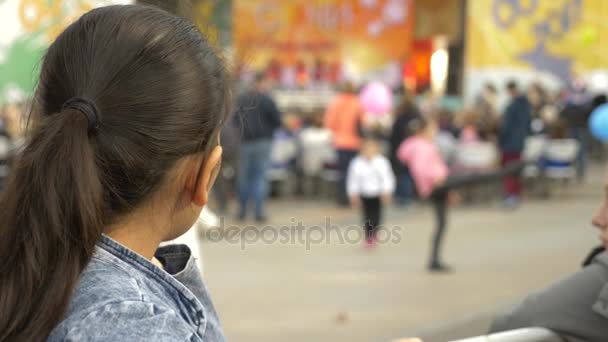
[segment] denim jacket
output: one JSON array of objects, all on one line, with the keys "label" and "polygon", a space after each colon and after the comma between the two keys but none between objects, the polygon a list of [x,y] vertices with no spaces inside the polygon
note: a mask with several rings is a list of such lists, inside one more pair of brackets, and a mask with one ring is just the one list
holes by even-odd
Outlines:
[{"label": "denim jacket", "polygon": [[218,318],[198,269],[188,247],[184,245],[173,245],[162,247],[154,255],[163,263],[165,270],[154,265],[148,260],[104,235],[97,244],[95,252],[90,262],[81,275],[64,320],[51,333],[47,341],[53,342],[64,341],[190,341],[221,341],[225,340]]}]

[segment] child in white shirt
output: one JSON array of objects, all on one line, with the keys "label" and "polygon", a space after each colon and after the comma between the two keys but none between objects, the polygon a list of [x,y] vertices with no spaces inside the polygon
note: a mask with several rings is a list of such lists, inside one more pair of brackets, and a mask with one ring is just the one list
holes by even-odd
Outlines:
[{"label": "child in white shirt", "polygon": [[347,190],[352,206],[362,208],[365,231],[365,244],[366,248],[372,248],[377,242],[376,236],[378,228],[381,222],[382,206],[390,203],[395,187],[395,178],[389,160],[380,153],[380,148],[378,142],[373,140],[366,140],[359,155],[350,163],[347,178]]}]

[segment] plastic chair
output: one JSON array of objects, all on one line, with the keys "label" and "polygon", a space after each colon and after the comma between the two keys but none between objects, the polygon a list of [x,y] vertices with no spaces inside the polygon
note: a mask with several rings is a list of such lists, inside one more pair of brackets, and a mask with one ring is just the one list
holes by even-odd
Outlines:
[{"label": "plastic chair", "polygon": [[554,139],[548,141],[541,159],[541,166],[546,177],[552,179],[563,179],[565,180],[574,178],[576,175],[576,167],[575,169],[576,160],[580,145],[575,139]]},{"label": "plastic chair", "polygon": [[[463,143],[459,144],[454,153],[454,158],[451,169],[455,172],[465,174],[484,172],[495,169],[497,164],[498,152],[494,144],[487,142],[478,142],[474,143]],[[462,195],[466,202],[472,202],[475,200],[484,200],[488,199],[496,193],[493,184],[485,184],[466,188],[461,190]]]},{"label": "plastic chair", "polygon": [[547,142],[547,138],[543,135],[537,135],[535,136],[531,136],[526,138],[524,151],[523,152],[523,159],[527,161],[538,161],[542,156],[544,152]]},{"label": "plastic chair", "polygon": [[543,135],[537,135],[528,137],[525,142],[525,147],[522,156],[525,161],[528,162],[527,166],[523,169],[522,176],[525,178],[535,178],[540,176],[540,171],[538,163],[542,157],[546,147],[547,143],[547,138]]},{"label": "plastic chair", "polygon": [[457,149],[458,144],[456,140],[453,135],[447,132],[438,132],[435,138],[435,141],[437,145],[444,160],[449,164],[451,161]]},{"label": "plastic chair", "polygon": [[[299,164],[305,176],[319,176],[325,164],[336,160],[336,152],[333,143],[331,133],[326,134],[306,132],[306,129],[300,137],[299,141],[301,154],[300,153]],[[316,135],[313,137],[309,135]]]},{"label": "plastic chair", "polygon": [[468,172],[468,171],[475,172],[485,171],[494,168],[496,165],[498,154],[497,150],[494,144],[486,142],[480,142],[478,143],[471,143],[459,144],[455,151],[454,162],[454,167],[461,171]]},{"label": "plastic chair", "polygon": [[285,186],[288,182],[292,173],[291,167],[297,155],[297,146],[294,138],[278,131],[275,136],[272,148],[271,155],[270,167],[267,173],[267,178],[269,182],[279,185],[278,193],[281,195],[285,193]]},{"label": "plastic chair", "polygon": [[323,130],[310,130],[304,129],[299,138],[300,154],[298,160],[299,167],[302,172],[302,191],[314,194],[320,192],[324,187],[323,183],[333,183],[332,176],[330,175],[331,171],[326,168],[326,165],[335,163],[337,157],[332,138],[331,131],[323,132]]}]

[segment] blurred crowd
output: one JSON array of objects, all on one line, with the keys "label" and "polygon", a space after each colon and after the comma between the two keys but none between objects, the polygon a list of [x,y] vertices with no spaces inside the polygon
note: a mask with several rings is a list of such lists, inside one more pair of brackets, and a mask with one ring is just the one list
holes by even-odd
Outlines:
[{"label": "blurred crowd", "polygon": [[[226,215],[231,198],[237,198],[236,216],[241,220],[246,218],[248,207],[253,206],[255,220],[266,221],[264,203],[267,196],[303,195],[325,197],[333,195],[340,206],[350,206],[346,183],[349,165],[359,152],[365,140],[371,139],[378,143],[381,154],[389,159],[396,182],[393,197],[396,205],[406,205],[421,197],[417,183],[406,162],[398,158],[399,147],[408,139],[419,134],[421,120],[434,129],[429,137],[440,151],[441,157],[451,172],[459,174],[486,172],[514,162],[529,162],[524,171],[516,175],[506,176],[503,181],[503,198],[505,206],[513,208],[519,204],[523,181],[535,183],[530,189],[536,189],[540,183],[552,178],[584,181],[588,153],[601,150],[588,131],[588,120],[593,109],[606,102],[606,95],[588,93],[583,82],[575,82],[558,92],[550,92],[540,83],[531,83],[525,87],[512,80],[501,87],[487,82],[471,105],[458,108],[446,106],[429,91],[417,94],[402,88],[396,94],[392,112],[384,115],[372,115],[366,112],[358,96],[359,89],[351,83],[341,84],[330,101],[322,106],[303,108],[289,105],[279,109],[273,90],[272,73],[261,73],[254,76],[250,86],[242,87],[236,102],[234,113],[225,126],[222,136],[224,151],[223,167],[218,184],[215,188],[215,209]],[[4,148],[0,149],[1,177],[7,173],[6,169],[12,145],[17,144],[23,134],[23,119],[28,107],[27,102],[3,106],[0,110],[0,134]],[[481,193],[468,188],[460,192],[464,200],[472,200]],[[550,185],[542,183],[541,194],[550,193]],[[432,173],[435,167],[427,163],[425,173]],[[506,103],[499,104],[499,99],[506,99]]]},{"label": "blurred crowd", "polygon": [[[416,201],[428,202],[433,209],[435,222],[427,268],[432,272],[444,272],[452,270],[443,260],[441,252],[448,219],[448,209],[452,204],[491,198],[502,199],[505,208],[515,209],[520,203],[523,190],[546,197],[554,187],[570,182],[584,182],[589,154],[602,155],[602,145],[589,133],[589,120],[594,109],[607,102],[605,94],[590,94],[582,82],[575,82],[559,92],[551,92],[537,82],[524,86],[512,80],[500,87],[488,82],[469,107],[448,106],[430,92],[418,94],[404,90],[393,95],[397,99],[392,111],[381,115],[369,113],[360,99],[360,89],[350,83],[343,83],[324,105],[301,108],[294,106],[279,106],[272,78],[259,73],[250,84],[239,92],[232,114],[224,125],[221,136],[223,150],[222,167],[213,190],[214,203],[212,207],[220,216],[233,215],[240,221],[246,220],[251,213],[258,224],[269,220],[265,205],[268,197],[296,196],[318,198],[334,198],[338,206],[351,207],[360,211],[365,238],[363,242],[366,249],[375,248],[385,206],[392,205],[406,207]],[[592,291],[581,291],[580,282],[585,282],[597,272],[603,272],[599,266],[604,248],[597,248],[586,263],[587,267],[551,288],[531,297],[509,314],[496,319],[492,327],[492,332],[530,326],[531,322],[554,330],[570,324],[554,307],[562,302],[554,296],[589,293],[589,299],[576,299],[572,306],[580,316],[586,315],[594,299]],[[29,102],[5,105],[0,110],[0,189],[10,170],[11,158],[23,139]],[[602,230],[607,226],[602,211],[593,221]],[[580,328],[585,334],[594,329]],[[204,215],[216,216],[207,210]]]},{"label": "blurred crowd", "polygon": [[[434,228],[427,267],[430,272],[451,271],[441,256],[450,205],[483,197],[499,199],[506,210],[520,207],[525,191],[547,196],[558,185],[585,181],[589,156],[601,149],[588,128],[592,112],[607,101],[606,95],[589,93],[584,83],[576,80],[556,93],[540,84],[511,80],[503,84],[486,83],[473,102],[453,107],[429,90],[418,94],[405,87],[392,91],[382,83],[390,109],[371,110],[359,85],[344,81],[333,91],[326,88],[342,79],[339,66],[316,61],[310,75],[302,62],[288,70],[273,61],[266,72],[252,75],[249,84],[240,84],[233,104],[229,102],[230,78],[221,58],[190,23],[153,8],[135,7],[98,9],[69,27],[49,49],[42,65],[34,112],[40,116],[31,142],[23,143],[31,102],[13,103],[0,107],[0,189],[3,193],[2,247],[7,267],[3,268],[0,325],[0,340],[83,339],[118,340],[107,336],[145,338],[224,340],[218,317],[193,259],[200,256],[197,237],[192,238],[193,249],[178,245],[158,246],[184,234],[210,214],[207,193],[212,191],[212,209],[222,216],[233,215],[236,220],[266,223],[273,214],[266,209],[267,198],[295,196],[333,199],[337,206],[360,211],[365,249],[376,248],[386,206],[409,207],[416,201],[433,207]],[[608,334],[608,272],[608,193],[592,223],[599,229],[603,246],[594,250],[579,272],[530,297],[508,314],[500,316],[492,323],[491,332],[527,327],[545,327],[573,341],[605,341]],[[282,101],[275,82],[280,81],[292,90],[330,93],[326,100],[302,108]],[[123,59],[98,51],[128,51]],[[6,191],[1,188],[15,164],[15,171]],[[67,78],[61,73],[65,70],[82,70]],[[148,37],[157,37],[151,50]],[[104,44],[87,44],[97,39]]]},{"label": "blurred crowd", "polygon": [[[593,109],[606,101],[605,95],[587,94],[584,84],[576,83],[558,93],[550,93],[538,82],[525,87],[512,81],[500,88],[490,83],[486,84],[472,106],[455,109],[447,108],[429,92],[418,95],[406,91],[396,96],[398,100],[392,113],[384,115],[368,115],[359,100],[357,88],[351,84],[344,84],[326,106],[305,109],[287,106],[279,109],[271,93],[272,81],[263,75],[258,75],[254,87],[244,91],[237,102],[234,125],[227,128],[230,132],[223,137],[223,143],[235,141],[242,135],[241,143],[233,147],[228,155],[226,175],[227,186],[222,186],[218,197],[222,211],[226,209],[226,192],[238,194],[240,206],[238,217],[245,218],[246,193],[251,194],[256,207],[256,218],[264,219],[262,194],[277,196],[292,194],[322,196],[334,196],[339,205],[349,206],[346,186],[347,172],[350,162],[357,156],[365,139],[373,139],[379,143],[382,152],[390,161],[397,182],[394,194],[396,204],[406,205],[418,197],[418,190],[406,164],[397,157],[398,146],[417,133],[420,118],[436,128],[431,137],[448,167],[459,174],[492,170],[512,162],[523,161],[530,162],[520,177],[508,177],[503,181],[505,206],[516,207],[519,201],[522,186],[520,178],[560,178],[584,181],[589,151],[597,150],[587,127],[587,122]],[[260,145],[261,140],[264,150],[253,159],[261,163],[250,169],[250,152],[254,144]],[[498,97],[508,98],[504,106],[499,106]],[[245,183],[256,188],[244,191]],[[239,158],[243,167],[237,172]]]}]

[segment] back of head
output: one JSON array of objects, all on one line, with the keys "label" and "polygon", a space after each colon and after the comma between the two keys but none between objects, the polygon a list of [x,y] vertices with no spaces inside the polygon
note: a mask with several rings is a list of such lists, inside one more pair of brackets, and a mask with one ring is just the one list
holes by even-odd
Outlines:
[{"label": "back of head", "polygon": [[364,140],[361,151],[363,156],[367,158],[371,158],[377,156],[380,152],[380,146],[379,142],[375,139],[372,138],[368,138]]},{"label": "back of head", "polygon": [[356,94],[357,90],[355,84],[351,81],[345,81],[340,85],[339,89],[341,93],[348,94]]},{"label": "back of head", "polygon": [[254,78],[254,83],[256,90],[263,91],[268,91],[270,80],[266,72],[257,72]]},{"label": "back of head", "polygon": [[592,98],[590,106],[591,108],[592,111],[601,105],[602,105],[608,102],[608,97],[604,94],[599,94]]},{"label": "back of head", "polygon": [[103,7],[93,10],[68,27],[49,48],[44,58],[29,123],[29,139],[17,159],[14,170],[0,200],[0,276],[0,341],[43,341],[63,315],[78,277],[88,262],[104,229],[144,204],[162,188],[168,173],[180,159],[195,155],[202,155],[217,144],[220,127],[228,108],[230,90],[224,63],[193,24],[161,10],[142,6],[131,5]]},{"label": "back of head", "polygon": [[421,136],[432,136],[434,132],[434,127],[436,124],[436,122],[428,118],[422,117],[424,116],[420,116],[409,122],[408,127],[409,130],[412,135]]},{"label": "back of head", "polygon": [[464,109],[462,113],[462,121],[463,125],[475,125],[478,123],[479,119],[479,112],[473,109]]},{"label": "back of head", "polygon": [[323,109],[317,109],[312,112],[311,119],[311,126],[317,128],[322,128],[324,125],[324,113]]},{"label": "back of head", "polygon": [[412,91],[408,90],[405,90],[401,99],[401,101],[395,112],[396,115],[402,115],[416,111],[416,108],[415,95]]},{"label": "back of head", "polygon": [[512,97],[518,93],[518,87],[516,81],[512,80],[511,80],[507,82],[506,87],[507,90]]},{"label": "back of head", "polygon": [[496,88],[493,83],[486,83],[484,87],[484,88],[487,93],[496,94],[497,92]]}]

